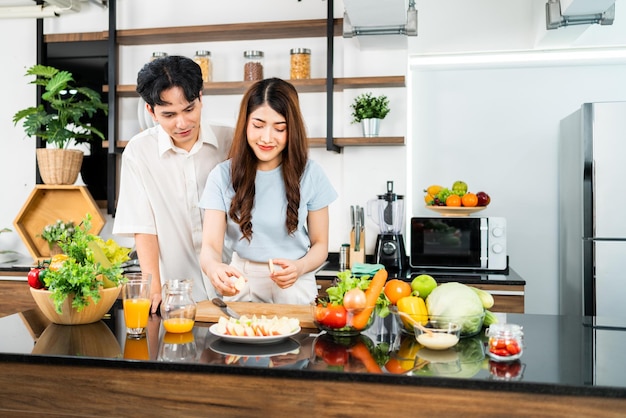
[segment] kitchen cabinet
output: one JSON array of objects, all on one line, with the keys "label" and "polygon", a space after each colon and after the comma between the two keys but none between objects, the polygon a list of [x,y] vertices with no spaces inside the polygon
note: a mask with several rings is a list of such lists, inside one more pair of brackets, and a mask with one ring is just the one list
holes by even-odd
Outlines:
[{"label": "kitchen cabinet", "polygon": [[[370,138],[360,137],[334,138],[332,131],[332,100],[333,92],[340,92],[345,89],[405,87],[405,76],[361,77],[334,78],[333,73],[332,38],[342,35],[343,19],[333,19],[332,1],[329,1],[329,17],[325,19],[207,25],[116,30],[116,0],[110,0],[109,5],[109,31],[89,33],[53,34],[43,36],[44,45],[50,45],[61,42],[108,42],[108,84],[102,89],[108,94],[109,106],[108,140],[104,145],[108,148],[107,175],[107,205],[108,213],[114,213],[117,193],[117,172],[119,164],[118,158],[129,138],[120,138],[117,132],[118,120],[118,99],[136,96],[135,85],[121,85],[117,83],[118,65],[118,46],[157,45],[177,43],[235,41],[257,39],[277,39],[319,37],[326,37],[328,46],[327,57],[327,78],[303,80],[290,80],[300,93],[319,92],[327,92],[327,138],[310,138],[310,147],[325,147],[329,150],[339,152],[342,147],[379,145],[386,146],[402,146],[406,142],[404,137],[382,137]],[[204,94],[240,95],[253,83],[249,82],[216,82],[204,83]]]},{"label": "kitchen cabinet", "polygon": [[1,317],[31,309],[35,309],[36,305],[31,295],[29,286],[26,280],[26,273],[18,272],[0,272],[0,317]]}]

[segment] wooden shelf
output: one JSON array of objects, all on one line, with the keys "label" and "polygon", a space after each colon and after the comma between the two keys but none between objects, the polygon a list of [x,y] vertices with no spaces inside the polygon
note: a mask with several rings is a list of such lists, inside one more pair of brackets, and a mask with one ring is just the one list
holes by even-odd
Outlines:
[{"label": "wooden shelf", "polygon": [[[228,24],[188,26],[120,30],[116,30],[116,40],[118,45],[142,45],[182,43],[251,40],[259,39],[260,32],[263,39],[303,38],[308,37],[326,37],[326,19],[315,19],[313,20],[301,20],[270,22],[259,22]],[[108,31],[99,32],[50,34],[44,36],[44,43],[74,42],[108,40]],[[343,19],[333,19],[333,36],[342,36]]]},{"label": "wooden shelf", "polygon": [[[340,137],[338,138],[334,138],[334,144],[340,147],[349,146],[401,146],[405,145],[405,137]],[[326,138],[318,137],[309,138],[309,148],[321,148],[326,147]],[[116,148],[123,149],[128,143],[128,141],[116,141]],[[109,141],[103,141],[103,147],[108,148]]]},{"label": "wooden shelf", "polygon": [[105,220],[100,212],[96,203],[85,186],[61,185],[36,185],[20,211],[14,222],[15,228],[29,251],[35,260],[42,260],[50,257],[50,251],[47,242],[39,236],[46,225],[52,224],[61,218],[64,222],[73,221],[77,226],[88,213],[92,216],[90,233],[97,235],[104,228]]},{"label": "wooden shelf", "polygon": [[[334,78],[334,91],[344,91],[345,89],[368,88],[390,88],[405,87],[405,76],[381,76],[367,77]],[[250,81],[236,81],[234,82],[210,82],[204,84],[203,93],[213,95],[223,95],[242,94],[254,83]],[[287,80],[297,88],[299,93],[326,92],[326,79],[318,78],[319,79],[297,80]],[[118,85],[116,91],[120,97],[138,97],[136,90],[136,85]],[[109,85],[104,85],[102,91],[109,92]]]},{"label": "wooden shelf", "polygon": [[[116,32],[118,45],[139,45],[162,44],[196,42],[206,42],[252,40],[259,39],[261,33],[263,39],[301,38],[308,37],[326,37],[326,19],[316,19],[312,20],[303,20],[268,22],[259,22],[194,26],[120,30]],[[333,24],[334,36],[342,36],[343,19],[334,19]]]}]

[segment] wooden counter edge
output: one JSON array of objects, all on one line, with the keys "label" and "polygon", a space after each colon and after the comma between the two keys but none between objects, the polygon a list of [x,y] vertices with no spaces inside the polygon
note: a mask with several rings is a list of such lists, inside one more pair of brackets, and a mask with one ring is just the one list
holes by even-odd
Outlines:
[{"label": "wooden counter edge", "polygon": [[[30,364],[6,362],[2,364],[3,372],[0,376],[0,411],[14,414],[21,413],[49,415],[68,413],[68,408],[90,416],[143,416],[155,414],[161,416],[259,416],[263,413],[269,413],[273,416],[292,416],[303,413],[309,416],[344,416],[375,417],[405,414],[413,417],[417,410],[421,416],[442,416],[442,404],[448,416],[541,416],[561,417],[582,416],[607,417],[621,416],[626,408],[626,399],[615,398],[554,395],[505,391],[491,392],[483,390],[458,389],[430,386],[380,384],[372,382],[355,382],[295,378],[288,379],[258,374],[201,373],[170,370],[153,370]],[[81,387],[80,391],[59,390],[63,387]]]}]

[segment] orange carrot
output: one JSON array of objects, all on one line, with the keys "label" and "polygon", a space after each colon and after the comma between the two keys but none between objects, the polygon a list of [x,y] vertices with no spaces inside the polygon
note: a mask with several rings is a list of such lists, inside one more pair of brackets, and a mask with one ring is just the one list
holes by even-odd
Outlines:
[{"label": "orange carrot", "polygon": [[382,373],[382,370],[378,364],[373,357],[366,345],[362,341],[358,341],[354,346],[350,348],[350,354],[362,362],[368,372],[373,373]]},{"label": "orange carrot", "polygon": [[388,274],[385,269],[381,269],[376,272],[369,285],[369,286],[365,292],[366,296],[366,307],[360,312],[354,315],[352,319],[352,326],[358,330],[365,328],[375,307],[378,298],[383,289],[387,279]]}]

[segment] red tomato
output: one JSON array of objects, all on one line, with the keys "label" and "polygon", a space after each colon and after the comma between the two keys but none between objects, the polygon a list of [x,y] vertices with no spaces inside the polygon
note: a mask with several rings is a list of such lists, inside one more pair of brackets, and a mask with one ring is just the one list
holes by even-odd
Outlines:
[{"label": "red tomato", "polygon": [[348,311],[360,312],[365,308],[367,303],[366,296],[364,291],[358,288],[355,288],[348,291],[344,294],[343,303],[344,308]]},{"label": "red tomato", "polygon": [[343,305],[339,305],[333,304],[329,304],[325,307],[322,305],[317,305],[315,313],[316,321],[325,326],[332,328],[343,328],[346,324],[347,316],[347,312]]},{"label": "red tomato", "polygon": [[398,279],[392,279],[386,283],[384,288],[384,292],[391,304],[396,304],[398,300],[403,297],[410,296],[412,292],[411,286],[408,282]]},{"label": "red tomato", "polygon": [[520,353],[521,350],[517,342],[513,340],[511,341],[509,341],[506,346],[507,351],[512,355],[516,355],[516,354]]}]

